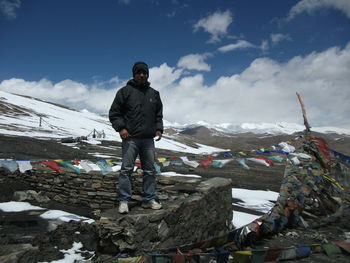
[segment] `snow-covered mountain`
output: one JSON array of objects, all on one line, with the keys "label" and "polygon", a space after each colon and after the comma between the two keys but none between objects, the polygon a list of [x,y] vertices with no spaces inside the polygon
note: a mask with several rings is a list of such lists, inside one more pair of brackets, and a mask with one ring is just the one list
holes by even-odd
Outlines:
[{"label": "snow-covered mountain", "polygon": [[[77,137],[86,136],[91,138],[94,133],[98,137],[103,135],[104,140],[122,141],[119,136],[112,127],[107,117],[96,114],[85,110],[79,111],[63,106],[30,97],[22,96],[0,91],[0,134],[20,136],[25,136],[41,138],[54,138]],[[225,150],[197,143],[186,144],[174,138],[167,137],[165,133],[164,138],[156,143],[157,148],[181,152],[186,152],[195,154],[216,152]]]},{"label": "snow-covered mountain", "polygon": [[[0,134],[23,136],[27,136],[39,138],[56,138],[90,136],[94,133],[98,135],[104,135],[105,140],[121,141],[118,135],[111,126],[107,116],[103,116],[84,110],[80,111],[70,108],[30,97],[0,91]],[[227,142],[218,143],[218,138],[229,137],[237,137],[237,134],[250,133],[255,134],[259,137],[267,135],[288,135],[304,131],[304,126],[299,124],[283,123],[262,123],[258,124],[246,123],[239,125],[235,125],[230,123],[216,124],[211,124],[203,121],[192,124],[185,124],[171,123],[165,120],[164,125],[166,131],[162,140],[156,143],[156,147],[159,148],[181,152],[198,153],[205,153],[226,150],[218,147],[223,147]],[[350,130],[331,127],[312,127],[312,130],[317,132],[350,135]],[[195,137],[198,139],[197,142],[189,141]],[[203,145],[204,141],[212,146]],[[189,140],[188,135],[192,136]]]},{"label": "snow-covered mountain", "polygon": [[[269,123],[243,123],[239,125],[235,125],[231,123],[227,123],[213,124],[202,121],[197,122],[192,124],[183,124],[173,123],[165,121],[165,126],[171,128],[176,129],[182,131],[189,129],[197,128],[202,126],[220,132],[237,134],[240,133],[246,133],[248,132],[258,134],[269,134],[273,135],[286,134],[292,134],[305,131],[305,126],[301,124],[283,122]],[[339,134],[350,135],[350,129],[347,129],[335,127],[312,127],[312,130],[319,133],[332,133]]]}]

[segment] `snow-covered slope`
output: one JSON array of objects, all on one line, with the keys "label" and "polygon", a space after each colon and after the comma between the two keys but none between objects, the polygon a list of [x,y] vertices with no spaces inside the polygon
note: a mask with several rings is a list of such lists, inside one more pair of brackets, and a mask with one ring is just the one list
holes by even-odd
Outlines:
[{"label": "snow-covered slope", "polygon": [[[111,126],[108,118],[85,110],[80,111],[30,97],[21,96],[0,91],[0,134],[35,137],[42,138],[57,138],[70,137],[91,136],[93,131],[105,134],[105,140],[121,141],[118,135]],[[171,128],[176,131],[181,131],[192,128],[203,126],[220,133],[217,134],[233,134],[249,132],[259,134],[292,134],[296,132],[300,132],[304,130],[304,126],[299,124],[283,123],[262,123],[258,124],[246,123],[239,125],[234,125],[229,123],[217,124],[211,124],[203,121],[192,124],[188,124],[184,125],[175,123],[171,123],[165,120],[163,125],[167,128]],[[165,133],[165,137],[160,141],[155,143],[157,148],[165,149],[175,151],[193,153],[209,153],[225,150],[219,148],[198,144],[194,144],[188,145],[181,140],[181,136],[173,136]],[[312,127],[313,131],[324,133],[334,133],[350,135],[350,130],[331,127]]]},{"label": "snow-covered slope", "polygon": [[[91,135],[95,129],[99,134],[105,133],[105,140],[112,140],[121,141],[119,135],[115,132],[107,118],[94,113],[89,112],[85,110],[79,111],[33,98],[16,95],[0,91],[0,134],[46,138],[78,137]],[[192,147],[180,142],[164,138],[155,144],[157,148],[165,149],[175,151],[193,153],[211,153],[225,150],[209,146],[197,144],[198,147]]]}]

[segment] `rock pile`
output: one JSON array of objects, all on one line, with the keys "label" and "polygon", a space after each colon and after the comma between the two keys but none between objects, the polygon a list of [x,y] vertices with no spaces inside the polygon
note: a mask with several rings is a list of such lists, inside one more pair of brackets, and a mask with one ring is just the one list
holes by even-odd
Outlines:
[{"label": "rock pile", "polygon": [[[120,215],[117,211],[116,191],[117,185],[117,173],[105,175],[94,173],[75,174],[67,171],[63,174],[56,173],[44,167],[34,169],[31,174],[21,174],[17,172],[10,174],[4,174],[4,170],[0,170],[0,176],[15,181],[21,180],[29,184],[31,189],[41,193],[40,195],[62,203],[89,207],[97,219],[89,228],[90,235],[94,237],[94,250],[103,253],[111,253],[130,252],[135,253],[172,247],[201,241],[216,236],[222,235],[232,230],[232,180],[218,177],[207,179],[175,176],[171,177],[159,175],[157,179],[157,198],[163,204],[163,209],[155,211],[141,207],[142,199],[141,195],[142,179],[140,172],[136,172],[132,175],[133,189],[134,194],[129,204],[130,213],[126,215]],[[20,195],[20,199],[25,202],[25,196]]]}]

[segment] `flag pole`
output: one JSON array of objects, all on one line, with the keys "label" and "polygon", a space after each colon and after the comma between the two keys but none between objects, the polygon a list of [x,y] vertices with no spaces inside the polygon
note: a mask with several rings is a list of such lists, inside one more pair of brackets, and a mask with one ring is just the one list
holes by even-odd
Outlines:
[{"label": "flag pole", "polygon": [[308,122],[308,120],[306,114],[305,106],[300,94],[301,93],[296,92],[296,94],[298,98],[299,102],[301,106],[304,122],[304,124],[306,128],[307,133],[310,133],[311,131],[311,127]]},{"label": "flag pole", "polygon": [[[320,138],[314,137],[311,133],[311,127],[309,124],[306,114],[305,106],[300,94],[300,93],[296,92],[296,94],[300,103],[302,111],[304,122],[305,128],[306,126],[305,134],[306,142],[307,140],[309,147],[308,145],[309,150],[311,150],[316,158],[320,163],[323,168],[328,169],[329,169],[329,164],[328,159],[326,155],[326,153],[321,153],[321,148],[319,148],[320,144]],[[328,152],[328,144],[326,147]],[[323,143],[327,144],[326,142]]]}]

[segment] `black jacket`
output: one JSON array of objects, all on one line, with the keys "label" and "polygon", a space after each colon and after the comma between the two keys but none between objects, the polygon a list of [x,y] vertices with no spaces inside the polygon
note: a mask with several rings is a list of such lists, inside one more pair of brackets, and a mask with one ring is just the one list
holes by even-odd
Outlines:
[{"label": "black jacket", "polygon": [[109,119],[114,129],[118,132],[123,128],[127,129],[130,135],[137,138],[154,138],[156,130],[163,132],[163,113],[162,115],[163,108],[159,93],[159,92],[150,87],[149,84],[139,86],[133,79],[128,81],[126,86],[120,89],[117,93],[109,111]]}]

